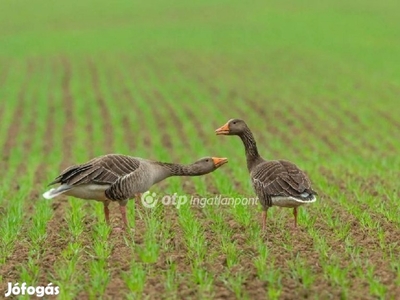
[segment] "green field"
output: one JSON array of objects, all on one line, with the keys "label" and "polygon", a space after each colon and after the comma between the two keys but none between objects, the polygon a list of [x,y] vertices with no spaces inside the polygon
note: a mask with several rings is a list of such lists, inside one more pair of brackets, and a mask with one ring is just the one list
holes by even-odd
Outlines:
[{"label": "green field", "polygon": [[[400,5],[398,1],[296,1],[89,1],[38,1],[4,0],[0,10],[0,262],[0,299],[5,295],[8,283],[25,283],[29,286],[47,286],[50,282],[61,289],[57,299],[396,299],[400,293],[400,194],[399,190],[400,166]],[[106,153],[121,153],[155,160],[188,163],[205,156],[227,157],[230,162],[209,175],[190,178],[170,178],[151,188],[160,197],[174,194],[201,197],[255,197],[247,170],[243,146],[238,137],[217,137],[213,131],[231,118],[243,118],[254,133],[261,155],[268,159],[286,159],[294,162],[308,173],[319,196],[317,202],[299,209],[299,226],[295,230],[291,210],[274,207],[268,211],[267,232],[261,232],[261,207],[257,205],[185,205],[179,208],[158,204],[152,210],[133,200],[128,203],[128,219],[134,231],[127,233],[115,233],[105,224],[102,204],[63,196],[52,201],[42,198],[46,185],[66,167]],[[121,223],[118,204],[110,206],[113,226]]]}]

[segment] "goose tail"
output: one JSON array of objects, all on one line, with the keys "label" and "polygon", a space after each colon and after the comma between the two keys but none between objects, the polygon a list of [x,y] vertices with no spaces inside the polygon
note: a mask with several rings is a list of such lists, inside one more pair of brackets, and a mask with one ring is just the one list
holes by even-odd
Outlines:
[{"label": "goose tail", "polygon": [[72,188],[71,186],[67,185],[62,185],[56,188],[53,188],[49,190],[42,194],[45,199],[51,199],[56,197],[66,192]]}]

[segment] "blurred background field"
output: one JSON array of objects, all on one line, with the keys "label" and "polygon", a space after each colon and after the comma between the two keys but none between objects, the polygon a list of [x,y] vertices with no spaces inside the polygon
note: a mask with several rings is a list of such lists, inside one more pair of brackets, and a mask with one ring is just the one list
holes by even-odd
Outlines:
[{"label": "blurred background field", "polygon": [[[33,285],[46,285],[49,281],[60,286],[60,299],[135,298],[248,298],[395,299],[400,291],[399,237],[400,232],[399,205],[400,130],[399,107],[400,81],[400,4],[396,1],[250,1],[43,1],[4,0],[0,10],[0,164],[2,178],[0,185],[0,232],[1,294],[9,282],[28,282]],[[121,153],[158,160],[188,163],[206,155],[229,157],[229,163],[210,175],[198,178],[171,178],[151,189],[162,195],[175,193],[211,197],[221,194],[226,197],[249,197],[254,195],[249,182],[242,145],[236,137],[215,137],[214,130],[231,118],[244,118],[253,131],[262,155],[269,159],[285,158],[294,162],[307,171],[320,195],[317,204],[300,209],[300,227],[293,230],[291,210],[274,208],[269,211],[268,229],[265,236],[260,233],[260,207],[185,207],[181,209],[160,205],[152,211],[131,200],[127,211],[134,233],[125,235],[112,234],[104,224],[101,204],[64,197],[50,202],[41,197],[48,183],[65,167],[105,153]],[[114,205],[113,221],[119,223],[117,210]]]}]

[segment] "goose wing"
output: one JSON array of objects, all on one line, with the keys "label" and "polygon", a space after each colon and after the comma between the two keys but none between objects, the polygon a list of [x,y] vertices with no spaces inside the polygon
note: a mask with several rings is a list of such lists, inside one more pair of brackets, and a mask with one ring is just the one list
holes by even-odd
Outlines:
[{"label": "goose wing", "polygon": [[283,160],[275,160],[273,161],[265,161],[256,166],[251,173],[251,177],[254,189],[259,197],[262,198],[261,201],[268,201],[264,205],[272,206],[271,197],[277,196],[298,198],[303,200],[312,199],[316,192],[312,190],[310,181],[307,175],[293,163]]},{"label": "goose wing", "polygon": [[142,164],[134,171],[124,176],[118,178],[105,192],[106,198],[116,201],[122,201],[130,199],[134,197],[138,193],[142,193],[146,191],[152,184],[151,176],[149,168],[146,164]]},{"label": "goose wing", "polygon": [[138,169],[141,162],[138,158],[117,154],[110,154],[95,158],[84,164],[72,166],[66,169],[53,181],[49,185],[58,183],[63,184],[67,184],[71,186],[76,185],[93,183],[98,184],[114,184],[119,178],[131,173]]}]

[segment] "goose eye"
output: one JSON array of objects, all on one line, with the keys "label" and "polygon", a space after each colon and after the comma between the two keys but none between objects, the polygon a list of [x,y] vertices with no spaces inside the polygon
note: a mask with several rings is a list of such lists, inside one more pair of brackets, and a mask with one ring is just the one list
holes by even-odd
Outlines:
[{"label": "goose eye", "polygon": [[235,121],[233,122],[234,126],[237,122]]}]

